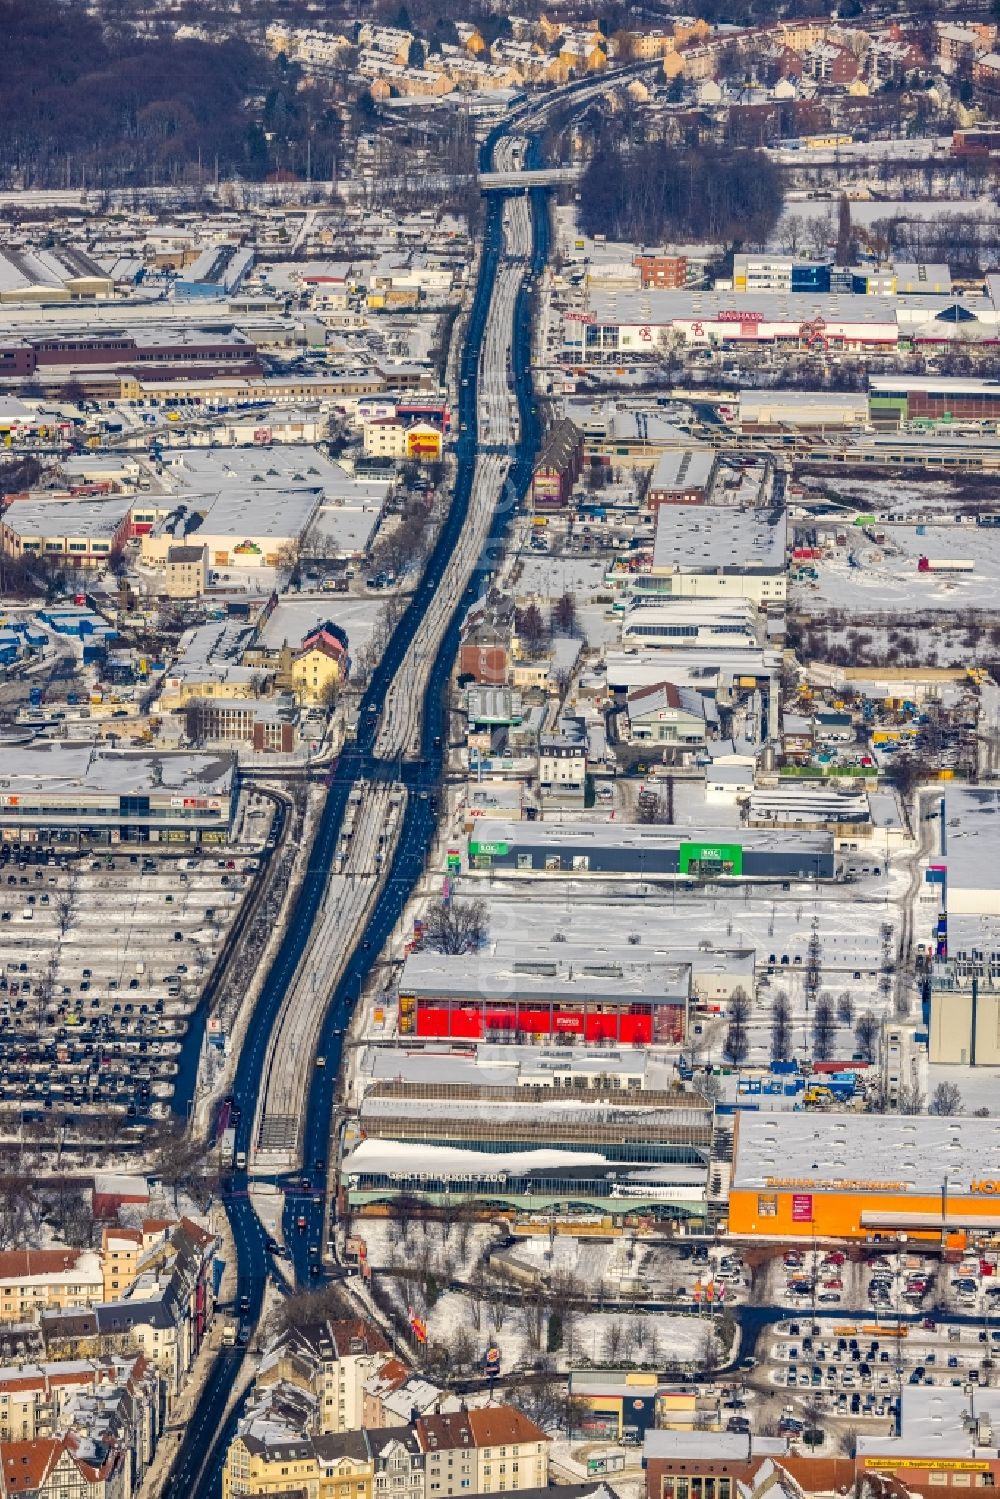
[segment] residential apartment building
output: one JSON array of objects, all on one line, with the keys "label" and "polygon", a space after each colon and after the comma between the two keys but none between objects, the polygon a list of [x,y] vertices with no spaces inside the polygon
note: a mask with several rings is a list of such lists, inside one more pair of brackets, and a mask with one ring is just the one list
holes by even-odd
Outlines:
[{"label": "residential apartment building", "polygon": [[139,1273],[127,1295],[105,1303],[97,1293],[92,1305],[57,1307],[40,1312],[39,1323],[49,1358],[87,1358],[113,1354],[128,1355],[140,1353],[158,1370],[163,1382],[167,1409],[180,1390],[210,1326],[214,1311],[214,1286],[212,1270],[217,1239],[189,1219],[182,1219],[172,1232],[157,1261]]},{"label": "residential apartment building", "polygon": [[581,471],[583,456],[583,437],[579,428],[568,418],[563,418],[552,427],[546,437],[532,480],[532,500],[536,510],[553,510],[565,507],[569,502],[573,486]]},{"label": "residential apartment building", "polygon": [[543,797],[569,805],[583,807],[586,775],[587,735],[585,719],[569,716],[560,720],[556,733],[539,736],[539,786]]},{"label": "residential apartment building", "polygon": [[329,700],[330,696],[348,675],[347,635],[338,627],[328,623],[315,630],[303,640],[301,648],[292,658],[290,669],[291,687],[300,702],[319,703]]},{"label": "residential apartment building", "polygon": [[28,1442],[0,1442],[0,1499],[77,1499],[130,1499],[131,1489],[128,1454],[121,1446],[96,1444],[76,1432]]},{"label": "residential apartment building", "polygon": [[389,1345],[376,1327],[359,1319],[315,1323],[288,1330],[271,1351],[266,1366],[258,1376],[257,1387],[263,1389],[286,1382],[306,1392],[316,1401],[315,1430],[324,1434],[359,1430],[362,1423],[365,1383],[389,1354]]},{"label": "residential apartment building", "polygon": [[181,545],[169,547],[166,559],[165,591],[169,598],[180,599],[198,598],[206,592],[208,579],[208,549],[204,546]]},{"label": "residential apartment building", "polygon": [[100,1256],[93,1250],[52,1249],[48,1250],[13,1250],[0,1253],[0,1322],[20,1322],[33,1320],[42,1312],[55,1309],[86,1308],[100,1301],[103,1295],[104,1275]]},{"label": "residential apartment building", "polygon": [[364,1432],[373,1464],[372,1499],[425,1499],[424,1453],[415,1430],[408,1426],[372,1430]]},{"label": "residential apartment building", "polygon": [[364,1432],[359,1431],[324,1436],[287,1433],[280,1427],[262,1422],[257,1430],[252,1422],[239,1431],[228,1449],[222,1482],[222,1499],[240,1499],[244,1496],[271,1496],[308,1495],[310,1499],[372,1499],[373,1464]]},{"label": "residential apartment building", "polygon": [[549,1437],[532,1421],[513,1406],[498,1406],[422,1418],[416,1422],[416,1429],[426,1460],[426,1499],[444,1499],[472,1492],[486,1494],[547,1487]]}]

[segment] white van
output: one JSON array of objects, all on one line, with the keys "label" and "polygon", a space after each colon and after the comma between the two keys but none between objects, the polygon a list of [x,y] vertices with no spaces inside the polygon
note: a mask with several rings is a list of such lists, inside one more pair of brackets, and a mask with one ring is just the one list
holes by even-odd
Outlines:
[{"label": "white van", "polygon": [[26,907],[22,910],[21,917],[22,921],[29,921],[33,920],[34,910],[30,907]]}]

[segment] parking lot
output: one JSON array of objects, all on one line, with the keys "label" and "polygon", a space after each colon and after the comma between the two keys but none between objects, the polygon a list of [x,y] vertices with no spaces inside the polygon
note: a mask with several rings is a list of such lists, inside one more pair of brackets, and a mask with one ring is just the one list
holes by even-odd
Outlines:
[{"label": "parking lot", "polygon": [[835,1436],[841,1421],[846,1430],[860,1421],[876,1423],[893,1420],[901,1388],[910,1385],[969,1387],[992,1385],[1000,1358],[1000,1332],[990,1322],[1000,1305],[996,1250],[988,1249],[953,1264],[909,1246],[882,1252],[875,1246],[864,1252],[792,1247],[756,1271],[764,1301],[792,1308],[758,1346],[759,1364],[753,1377],[761,1404],[756,1417],[777,1420],[779,1433],[796,1437],[815,1424]]},{"label": "parking lot", "polygon": [[105,1116],[109,1108],[129,1119],[154,1118],[167,1113],[184,1032],[258,864],[256,853],[246,848],[124,852],[110,848],[70,855],[9,845],[0,848],[0,1110],[28,1111],[70,1107],[76,1112]]}]

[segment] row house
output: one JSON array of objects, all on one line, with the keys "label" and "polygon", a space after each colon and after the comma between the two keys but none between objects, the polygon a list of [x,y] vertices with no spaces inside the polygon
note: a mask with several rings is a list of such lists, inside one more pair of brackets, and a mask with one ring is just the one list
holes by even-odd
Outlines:
[{"label": "row house", "polygon": [[513,1407],[504,1406],[423,1417],[407,1425],[322,1435],[299,1430],[281,1419],[282,1407],[270,1397],[261,1407],[251,1406],[228,1450],[223,1476],[223,1499],[303,1491],[322,1499],[439,1499],[546,1488],[548,1480],[548,1438],[538,1426]]},{"label": "row house", "polygon": [[127,1453],[117,1444],[106,1445],[74,1432],[55,1438],[42,1438],[29,1442],[0,1442],[0,1499],[66,1499],[131,1499],[130,1475]]},{"label": "row house", "polygon": [[181,1389],[209,1329],[214,1311],[213,1261],[217,1240],[189,1219],[181,1219],[163,1249],[161,1263],[143,1271],[123,1299],[97,1303],[86,1309],[52,1309],[41,1313],[40,1326],[48,1356],[67,1358],[140,1353],[158,1370],[163,1382],[164,1404],[168,1408]]}]

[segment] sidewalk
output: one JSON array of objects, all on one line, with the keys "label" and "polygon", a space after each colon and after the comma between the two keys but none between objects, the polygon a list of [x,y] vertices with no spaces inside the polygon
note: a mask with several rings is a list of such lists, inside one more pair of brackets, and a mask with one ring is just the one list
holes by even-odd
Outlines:
[{"label": "sidewalk", "polygon": [[[143,1477],[138,1499],[158,1499],[168,1478],[188,1423],[200,1398],[217,1354],[223,1346],[223,1330],[228,1320],[227,1315],[216,1311],[212,1324],[187,1375],[185,1385],[178,1394],[159,1438],[153,1460]],[[218,1300],[225,1302],[236,1294],[236,1254],[227,1216],[221,1202],[215,1202],[211,1210],[211,1228],[218,1235],[225,1268]]]}]

